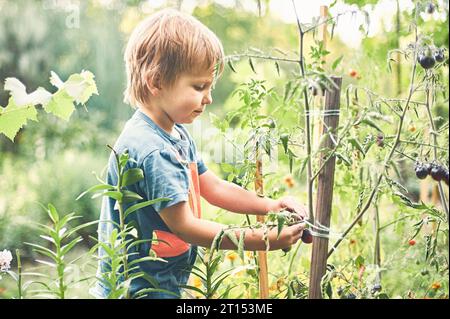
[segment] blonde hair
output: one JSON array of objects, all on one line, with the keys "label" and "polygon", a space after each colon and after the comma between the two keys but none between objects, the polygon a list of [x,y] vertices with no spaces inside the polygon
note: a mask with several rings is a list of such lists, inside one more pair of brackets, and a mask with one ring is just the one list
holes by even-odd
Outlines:
[{"label": "blonde hair", "polygon": [[173,86],[180,74],[198,71],[206,71],[214,68],[215,78],[222,74],[224,56],[222,44],[215,34],[199,21],[193,17],[173,9],[164,9],[148,17],[135,28],[131,35],[126,48],[124,56],[127,78],[127,87],[125,91],[125,101],[135,107],[145,104],[149,100],[148,81],[160,85]]}]

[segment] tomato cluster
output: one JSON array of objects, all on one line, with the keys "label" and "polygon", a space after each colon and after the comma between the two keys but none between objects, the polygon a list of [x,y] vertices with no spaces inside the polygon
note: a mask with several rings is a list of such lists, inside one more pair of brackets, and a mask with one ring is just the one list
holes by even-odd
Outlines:
[{"label": "tomato cluster", "polygon": [[439,181],[443,180],[448,186],[449,184],[449,170],[442,165],[439,164],[434,162],[432,163],[426,163],[416,162],[415,167],[415,171],[417,178],[421,179],[425,179],[429,174],[435,181]]},{"label": "tomato cluster", "polygon": [[419,64],[425,69],[430,69],[435,66],[436,62],[440,63],[445,61],[445,52],[443,48],[436,48],[433,50],[429,47],[427,47],[419,53],[417,59]]}]

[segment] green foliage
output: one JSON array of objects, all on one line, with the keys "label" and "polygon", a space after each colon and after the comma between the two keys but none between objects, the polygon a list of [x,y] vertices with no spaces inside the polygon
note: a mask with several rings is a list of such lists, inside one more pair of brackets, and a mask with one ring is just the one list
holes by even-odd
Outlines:
[{"label": "green foliage", "polygon": [[56,277],[53,278],[43,274],[42,276],[48,279],[48,283],[41,281],[33,281],[32,283],[41,285],[45,288],[31,291],[37,297],[65,299],[67,290],[70,286],[86,279],[87,278],[80,278],[67,282],[67,277],[73,269],[72,265],[76,262],[77,258],[71,261],[66,261],[65,256],[82,240],[81,236],[72,237],[77,231],[90,225],[97,223],[96,221],[80,225],[71,229],[67,228],[72,220],[79,218],[74,212],[61,217],[53,205],[49,203],[47,212],[52,224],[49,226],[45,224],[38,224],[41,233],[46,234],[39,236],[53,245],[51,249],[39,244],[31,243],[25,243],[28,245],[41,256],[48,260],[37,259],[36,262],[46,265],[56,270]]},{"label": "green foliage", "polygon": [[378,0],[345,0],[342,2],[352,5],[356,5],[360,8],[364,6],[369,4],[373,5],[379,2]]},{"label": "green foliage", "polygon": [[63,83],[56,74],[52,71],[51,83],[58,88],[58,91],[52,95],[43,88],[39,88],[31,94],[26,94],[26,87],[18,80],[14,78],[7,78],[5,81],[5,90],[10,92],[10,97],[8,105],[1,110],[0,117],[0,133],[4,134],[12,141],[21,127],[26,124],[27,120],[32,120],[37,121],[37,112],[35,108],[37,105],[41,105],[47,113],[51,113],[67,121],[75,109],[73,103],[85,104],[92,94],[98,94],[93,74],[88,71],[83,71],[79,74],[72,74],[67,81]]},{"label": "green foliage", "polygon": [[[96,239],[97,243],[91,250],[92,253],[101,248],[105,253],[101,258],[109,267],[109,271],[101,274],[101,278],[96,278],[109,289],[108,299],[117,299],[134,297],[139,298],[150,292],[162,292],[174,294],[168,291],[159,288],[157,281],[147,274],[139,270],[138,263],[148,261],[166,261],[155,256],[149,256],[136,259],[130,262],[128,260],[134,253],[132,248],[146,241],[154,242],[158,242],[158,239],[146,240],[135,240],[137,231],[133,225],[126,223],[126,218],[137,210],[161,201],[167,201],[171,198],[160,198],[138,203],[128,208],[124,211],[123,206],[124,203],[134,202],[143,198],[131,191],[125,189],[125,187],[136,183],[144,178],[143,171],[138,168],[127,169],[127,163],[133,160],[126,151],[119,155],[109,144],[108,147],[113,151],[118,173],[118,185],[110,185],[102,181],[101,183],[91,187],[77,197],[77,201],[88,193],[92,192],[96,193],[93,198],[100,196],[106,196],[116,200],[119,208],[119,224],[112,221],[103,221],[101,222],[112,223],[114,227],[108,238],[108,242],[103,242]],[[155,287],[139,290],[134,296],[130,296],[129,288],[132,280],[142,277]]]},{"label": "green foliage", "polygon": [[[236,163],[207,164],[229,180],[250,189],[254,178],[257,145],[264,154],[264,164],[270,163],[279,146],[280,154],[276,171],[264,175],[264,189],[267,196],[295,195],[302,202],[307,202],[308,166],[310,162],[314,180],[321,171],[320,157],[326,161],[336,156],[337,163],[334,181],[331,245],[342,240],[328,262],[327,272],[322,283],[322,293],[327,298],[448,298],[448,217],[440,204],[419,201],[420,184],[414,174],[414,161],[437,162],[448,167],[448,60],[426,71],[414,63],[415,49],[448,47],[448,17],[435,18],[446,10],[437,0],[436,15],[426,13],[426,1],[416,1],[417,10],[400,9],[400,25],[364,39],[361,49],[351,50],[335,36],[325,47],[316,40],[314,26],[318,19],[302,26],[314,28],[304,38],[305,75],[300,75],[298,69],[298,36],[295,24],[282,23],[271,16],[266,2],[254,1],[263,19],[248,12],[211,3],[195,8],[194,14],[220,36],[228,54],[242,51],[241,59],[231,58],[214,95],[217,105],[225,106],[210,113],[211,123],[243,158]],[[97,156],[99,145],[103,145],[120,130],[123,120],[132,112],[119,103],[124,79],[121,54],[123,43],[141,13],[137,1],[128,1],[133,6],[113,15],[106,9],[86,1],[80,6],[83,22],[79,30],[64,30],[64,15],[56,10],[44,10],[34,3],[9,5],[2,8],[0,46],[9,48],[0,53],[0,75],[2,79],[14,76],[29,88],[47,86],[41,74],[48,74],[52,68],[72,82],[81,78],[68,76],[72,71],[87,68],[95,73],[102,96],[91,98],[96,106],[93,113],[72,113],[74,100],[70,95],[70,85],[53,94],[52,103],[46,103],[49,92],[40,88],[18,101],[0,92],[0,105],[8,104],[10,109],[2,109],[3,123],[7,123],[4,134],[17,143],[13,145],[4,138],[1,149],[14,152],[0,158],[2,165],[0,189],[5,190],[0,201],[0,247],[20,247],[22,241],[33,242],[33,231],[26,222],[31,219],[42,221],[42,217],[33,208],[31,201],[53,202],[56,207],[73,207],[91,221],[99,209],[82,195],[76,203],[70,202],[93,183],[82,177]],[[191,291],[202,297],[254,298],[257,294],[257,270],[250,260],[243,272],[218,251],[209,259],[202,257],[194,274],[202,283],[202,289],[197,285]],[[306,150],[306,102],[312,111],[318,110],[318,97],[311,93],[332,89],[329,74],[343,75],[340,124],[336,132],[335,147],[329,150],[315,145],[309,154]],[[279,252],[269,252],[271,297],[306,298],[310,252],[308,247],[298,244],[287,255],[288,263]],[[116,230],[106,243],[95,245],[108,251],[112,270],[104,279],[114,291],[110,298],[126,297],[129,280],[123,278],[137,265],[127,265],[129,270],[125,272],[123,252],[131,244],[132,227],[116,225]],[[137,201],[139,197],[120,188],[139,180],[141,172],[131,170],[119,185],[98,184],[87,191],[125,201]],[[243,238],[238,238],[231,228],[217,235],[215,245],[224,237],[235,243],[242,260],[244,255]],[[45,110],[72,121],[70,127],[28,104],[29,95],[39,98]],[[26,17],[46,16],[19,32],[14,6]],[[237,223],[232,217],[216,213],[209,205],[204,215],[219,222]],[[365,207],[370,207],[344,239],[338,236]],[[280,231],[288,222],[283,215],[273,214],[270,223]],[[141,201],[123,212],[124,219],[150,203]],[[343,1],[370,10],[378,1]],[[406,104],[412,71],[417,66],[410,104]],[[333,136],[328,134],[319,139],[313,130],[311,138],[321,142]],[[292,59],[294,63],[260,58],[269,57]],[[79,229],[79,235],[86,237],[95,230]],[[417,24],[420,42],[414,44],[414,28]],[[290,172],[295,187],[284,181]],[[347,76],[347,69],[357,70],[357,76]],[[70,161],[66,154],[77,154],[76,161]],[[425,181],[434,187],[438,184],[430,177]],[[24,248],[24,260],[30,259],[30,253]],[[379,221],[370,215],[375,208]],[[331,21],[328,27],[334,30],[336,21]],[[407,243],[411,238],[418,242],[412,246]],[[309,119],[314,122],[317,116],[312,112]]]},{"label": "green foliage", "polygon": [[[234,269],[232,268],[226,270],[217,275],[216,273],[219,271],[219,267],[223,260],[225,255],[221,252],[217,252],[214,250],[207,250],[199,248],[200,266],[193,266],[192,274],[200,280],[202,284],[202,287],[198,287],[189,285],[182,285],[181,287],[198,293],[202,297],[206,299],[219,298],[227,298],[231,290],[238,285],[226,285],[225,289],[221,287],[226,279],[231,275]],[[223,291],[219,294],[219,288]],[[220,232],[219,235],[223,235]]]},{"label": "green foliage", "polygon": [[2,112],[0,114],[0,132],[6,135],[9,139],[13,140],[19,129],[26,124],[28,120],[32,120],[37,121],[37,112],[33,105],[26,105],[21,107],[17,106],[13,99],[14,98],[10,98],[7,108],[2,108]]}]

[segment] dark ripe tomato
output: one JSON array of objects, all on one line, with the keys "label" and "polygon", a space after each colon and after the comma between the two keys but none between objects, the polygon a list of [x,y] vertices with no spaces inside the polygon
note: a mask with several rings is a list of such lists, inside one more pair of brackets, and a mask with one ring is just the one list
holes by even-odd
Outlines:
[{"label": "dark ripe tomato", "polygon": [[372,290],[372,294],[373,293],[381,291],[382,287],[381,284],[375,284],[372,288],[371,292]]},{"label": "dark ripe tomato", "polygon": [[309,229],[304,229],[302,234],[301,239],[304,243],[308,244],[312,243],[313,239],[313,237]]},{"label": "dark ripe tomato", "polygon": [[446,169],[444,174],[444,178],[443,179],[446,184],[449,185],[449,171],[450,170]]},{"label": "dark ripe tomato", "polygon": [[415,171],[417,178],[421,179],[425,179],[428,175],[428,168],[424,165],[422,163],[418,163],[417,165],[416,163]]},{"label": "dark ripe tomato", "polygon": [[431,2],[429,2],[426,6],[426,10],[428,14],[433,14],[435,10],[435,5]]},{"label": "dark ripe tomato", "polygon": [[419,54],[418,59],[419,64],[425,69],[429,69],[433,67],[435,65],[436,61],[433,56],[423,55],[425,54]]},{"label": "dark ripe tomato", "polygon": [[445,171],[446,171],[442,166],[437,164],[433,164],[433,166],[430,174],[434,180],[439,181],[440,181],[445,178]]},{"label": "dark ripe tomato", "polygon": [[445,58],[444,51],[441,49],[437,49],[434,54],[434,58],[436,61],[437,62],[444,62]]}]

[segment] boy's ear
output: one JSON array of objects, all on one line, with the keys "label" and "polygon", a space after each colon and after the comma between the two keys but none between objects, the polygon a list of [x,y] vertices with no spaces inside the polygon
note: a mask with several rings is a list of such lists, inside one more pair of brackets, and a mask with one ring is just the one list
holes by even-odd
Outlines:
[{"label": "boy's ear", "polygon": [[151,95],[156,96],[160,93],[161,90],[160,79],[159,75],[154,75],[153,77],[149,77],[147,80],[147,87],[151,94]]}]

